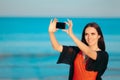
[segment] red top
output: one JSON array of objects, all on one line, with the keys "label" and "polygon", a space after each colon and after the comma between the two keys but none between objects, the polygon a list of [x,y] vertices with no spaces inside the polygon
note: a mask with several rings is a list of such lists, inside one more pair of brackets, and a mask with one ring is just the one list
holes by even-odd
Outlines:
[{"label": "red top", "polygon": [[73,80],[96,80],[97,74],[99,72],[91,71],[87,71],[85,68],[86,63],[85,63],[81,50],[77,55],[75,60],[74,63],[74,71]]}]

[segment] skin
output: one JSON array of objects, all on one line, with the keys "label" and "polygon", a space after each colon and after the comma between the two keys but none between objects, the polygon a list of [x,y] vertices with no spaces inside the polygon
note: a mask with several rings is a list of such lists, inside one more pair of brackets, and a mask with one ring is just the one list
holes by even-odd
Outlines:
[{"label": "skin", "polygon": [[98,44],[98,39],[100,38],[100,34],[99,36],[98,33],[95,28],[94,28],[90,26],[86,28],[85,33],[85,39],[88,45],[92,50],[96,50],[96,51],[100,50],[98,47],[97,42]]},{"label": "skin", "polygon": [[[65,23],[69,26],[68,30],[62,30],[68,34],[68,37],[69,35],[78,47],[78,49],[79,47],[81,51],[86,55],[94,60],[96,60],[97,56],[97,52],[96,51],[100,50],[98,47],[97,43],[99,38],[100,38],[100,34],[99,36],[97,32],[94,28],[90,27],[86,28],[85,33],[85,38],[88,44],[88,46],[85,44],[75,36],[72,30],[73,24],[71,20],[69,20]],[[51,20],[50,23],[48,31],[49,33],[52,46],[54,49],[60,52],[62,52],[63,48],[64,47],[60,44],[58,42],[54,34],[57,30],[56,27],[57,19],[53,19],[55,20]]]}]

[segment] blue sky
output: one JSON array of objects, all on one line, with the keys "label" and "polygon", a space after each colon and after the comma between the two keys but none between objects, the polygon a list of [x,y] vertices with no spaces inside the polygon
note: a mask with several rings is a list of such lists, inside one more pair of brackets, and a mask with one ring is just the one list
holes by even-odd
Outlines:
[{"label": "blue sky", "polygon": [[82,17],[120,17],[120,9],[119,11],[120,5],[119,6],[120,0],[0,0],[0,16],[31,16],[35,17],[44,16],[72,16],[79,17],[77,16]]}]

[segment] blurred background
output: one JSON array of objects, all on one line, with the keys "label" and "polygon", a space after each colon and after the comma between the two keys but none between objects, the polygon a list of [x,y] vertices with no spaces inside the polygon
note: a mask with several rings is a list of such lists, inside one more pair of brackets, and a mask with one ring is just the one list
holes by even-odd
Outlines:
[{"label": "blurred background", "polygon": [[[73,30],[76,36],[80,39],[81,39],[81,37],[82,31],[85,25],[90,22],[97,22],[100,26],[103,32],[105,40],[106,46],[106,50],[109,54],[109,62],[108,67],[105,73],[102,77],[103,77],[103,80],[120,80],[120,48],[119,50],[120,44],[120,13],[119,6],[120,0],[99,0],[101,1],[95,0],[0,0],[0,80],[57,80],[66,80],[68,79],[69,67],[68,65],[60,64],[56,64],[59,54],[57,51],[53,50],[52,45],[51,47],[48,31],[49,21],[55,17],[58,18],[59,21],[64,22],[68,20],[66,19],[71,19],[73,22]],[[56,31],[56,36],[58,40],[61,44],[68,45],[75,45],[72,40],[68,37],[68,35],[60,30]]]}]

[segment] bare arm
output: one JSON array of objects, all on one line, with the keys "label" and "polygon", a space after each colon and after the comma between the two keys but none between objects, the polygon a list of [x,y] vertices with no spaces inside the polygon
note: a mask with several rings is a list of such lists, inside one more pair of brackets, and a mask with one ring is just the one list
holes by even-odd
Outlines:
[{"label": "bare arm", "polygon": [[81,41],[73,34],[70,35],[70,36],[76,44],[82,51],[82,52],[91,58],[95,60],[96,60],[97,55],[96,51],[94,51],[91,49],[85,44]]},{"label": "bare arm", "polygon": [[91,58],[95,60],[96,60],[97,56],[97,55],[96,51],[94,51],[80,40],[74,35],[72,31],[72,27],[73,25],[71,20],[68,20],[67,25],[68,23],[69,29],[64,31],[68,33],[68,34],[73,40],[83,53],[90,57]]},{"label": "bare arm", "polygon": [[49,34],[52,46],[54,49],[60,52],[62,52],[63,46],[59,44],[56,38],[54,33],[56,32],[56,25],[57,19],[52,20],[54,21],[51,20],[50,23],[49,28],[48,32],[49,30]]}]

